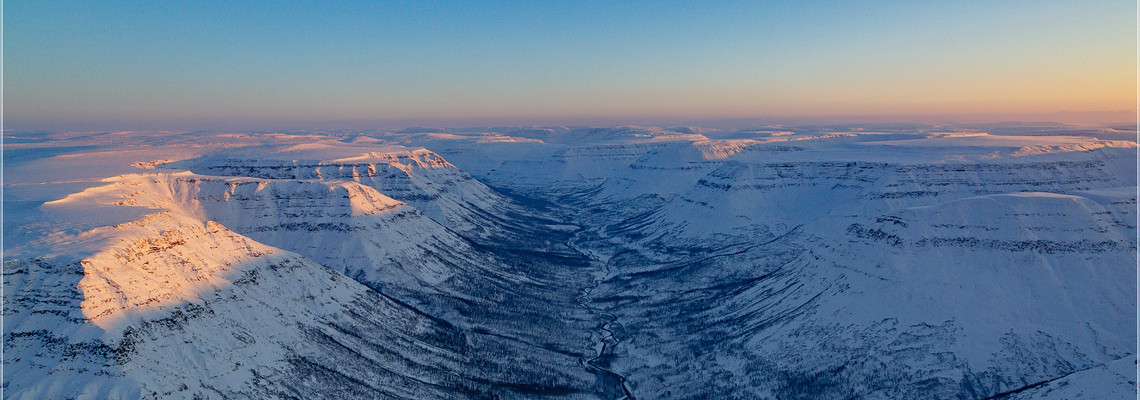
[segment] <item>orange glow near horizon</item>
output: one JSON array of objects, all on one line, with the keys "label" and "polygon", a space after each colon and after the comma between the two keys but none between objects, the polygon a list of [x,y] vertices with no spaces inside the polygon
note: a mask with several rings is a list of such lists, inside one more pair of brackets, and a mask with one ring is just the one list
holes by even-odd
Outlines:
[{"label": "orange glow near horizon", "polygon": [[433,8],[394,5],[382,11],[368,4],[345,4],[316,10],[299,5],[241,4],[222,9],[187,5],[105,6],[32,2],[9,4],[5,67],[7,128],[149,129],[330,127],[417,124],[538,124],[653,121],[670,122],[723,118],[933,116],[1055,118],[1059,115],[1108,123],[1135,121],[1137,108],[1136,3],[1116,0],[1086,3],[999,2],[878,2],[869,4],[724,2],[713,5],[642,3],[556,7],[474,1]]}]

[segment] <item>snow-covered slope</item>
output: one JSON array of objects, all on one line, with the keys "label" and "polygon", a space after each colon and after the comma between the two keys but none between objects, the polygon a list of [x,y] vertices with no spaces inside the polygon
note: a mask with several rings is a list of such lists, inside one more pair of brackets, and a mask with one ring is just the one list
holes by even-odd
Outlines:
[{"label": "snow-covered slope", "polygon": [[[328,396],[338,391],[348,396],[444,397],[465,390],[460,380],[438,370],[444,365],[459,370],[467,345],[462,332],[444,322],[428,317],[295,254],[262,245],[211,222],[204,223],[172,212],[160,212],[139,220],[90,232],[90,237],[114,243],[85,260],[13,260],[5,263],[5,395],[11,398],[141,398]],[[402,362],[382,368],[360,368],[389,359],[397,354]],[[437,382],[439,387],[409,384],[422,381]],[[349,382],[341,378],[345,372],[356,377]]]},{"label": "snow-covered slope", "polygon": [[[504,238],[493,252],[458,235],[414,208],[355,181],[342,179],[275,179],[200,175],[185,171],[142,172],[103,178],[51,156],[59,169],[58,174],[79,176],[85,190],[58,197],[67,190],[25,190],[18,180],[6,189],[34,198],[56,199],[20,211],[17,220],[35,223],[5,227],[24,230],[21,241],[6,241],[5,289],[5,393],[13,398],[268,397],[328,398],[337,397],[457,398],[607,392],[610,383],[579,363],[588,349],[588,323],[573,300],[577,289],[573,259],[564,260],[565,270],[546,271],[540,256],[501,259],[516,243]],[[101,157],[83,152],[75,157],[82,162]]]},{"label": "snow-covered slope", "polygon": [[[594,305],[607,314],[612,369],[624,375],[633,394],[640,397],[687,397],[694,393],[724,397],[985,398],[1096,367],[1135,353],[1136,199],[1135,142],[1082,136],[1000,136],[977,132],[866,132],[788,131],[705,139],[671,138],[664,142],[634,139],[603,144],[554,145],[536,158],[535,144],[502,142],[455,162],[491,182],[578,204],[577,219],[594,228],[579,235],[578,245],[604,263],[600,285],[589,293]],[[496,159],[489,167],[479,167],[481,157]],[[1108,393],[1130,393],[1126,387],[1106,389]]]},{"label": "snow-covered slope", "polygon": [[[808,224],[775,241],[725,249],[680,269],[652,269],[616,284],[612,297],[637,284],[676,288],[680,282],[699,282],[690,291],[673,291],[673,305],[658,298],[619,301],[614,311],[625,326],[652,326],[652,341],[630,332],[630,358],[659,356],[685,367],[644,372],[631,361],[631,375],[690,374],[714,380],[723,392],[753,391],[758,394],[793,391],[814,397],[837,397],[853,391],[869,398],[954,397],[982,398],[1079,371],[1134,354],[1134,202],[1134,187],[1112,195],[1088,197],[1031,193],[970,198],[936,206],[902,210],[876,216],[845,216]],[[696,334],[732,339],[702,344],[703,355],[691,361],[687,355]],[[675,392],[684,386],[646,384],[640,393]],[[668,313],[661,308],[685,310],[684,323],[659,317]]]},{"label": "snow-covered slope", "polygon": [[[444,288],[443,281],[456,278],[461,271],[445,270],[466,253],[469,258],[476,252],[462,239],[425,216],[416,209],[382,194],[371,187],[347,180],[304,180],[212,177],[184,172],[121,176],[112,179],[113,184],[88,191],[125,193],[121,198],[108,200],[116,204],[177,208],[202,220],[215,221],[262,243],[296,252],[323,265],[353,277],[360,282],[378,287],[390,285],[399,290],[437,293]],[[455,256],[441,256],[432,252],[455,248]],[[485,276],[494,272],[482,271]]]},{"label": "snow-covered slope", "polygon": [[1087,399],[1128,398],[1136,395],[1136,383],[1137,357],[1133,355],[1055,379],[1041,382],[1031,385],[1015,393],[1010,393],[1003,398],[1011,399]]}]

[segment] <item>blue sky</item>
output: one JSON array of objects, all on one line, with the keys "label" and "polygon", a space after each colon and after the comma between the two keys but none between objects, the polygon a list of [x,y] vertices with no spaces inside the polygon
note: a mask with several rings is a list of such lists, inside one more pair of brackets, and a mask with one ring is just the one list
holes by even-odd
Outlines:
[{"label": "blue sky", "polygon": [[114,2],[9,1],[4,2],[4,39],[5,126],[18,129],[172,129],[328,127],[397,127],[403,125],[527,124],[678,121],[710,118],[917,115],[998,115],[1135,110],[1136,6],[1132,1],[875,2],[571,2],[421,1],[397,4],[365,2]]}]

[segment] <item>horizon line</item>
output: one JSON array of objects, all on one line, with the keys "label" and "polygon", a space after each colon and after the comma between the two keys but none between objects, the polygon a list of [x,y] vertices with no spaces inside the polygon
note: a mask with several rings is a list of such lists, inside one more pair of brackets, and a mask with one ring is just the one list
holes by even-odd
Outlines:
[{"label": "horizon line", "polygon": [[330,130],[371,130],[390,131],[413,128],[436,128],[459,129],[486,127],[592,126],[597,127],[638,126],[668,127],[685,126],[731,129],[762,125],[787,125],[792,126],[854,124],[953,124],[968,125],[1004,123],[1032,123],[1106,127],[1137,126],[1140,122],[1140,113],[1136,110],[1113,110],[1109,111],[1064,111],[1033,113],[938,113],[916,114],[860,114],[704,117],[620,116],[450,117],[422,117],[343,119],[298,119],[274,118],[251,120],[241,120],[214,118],[182,119],[167,121],[20,121],[13,123],[10,117],[1,119],[4,132],[26,132],[45,131],[58,132],[135,131],[247,131],[323,129]]}]

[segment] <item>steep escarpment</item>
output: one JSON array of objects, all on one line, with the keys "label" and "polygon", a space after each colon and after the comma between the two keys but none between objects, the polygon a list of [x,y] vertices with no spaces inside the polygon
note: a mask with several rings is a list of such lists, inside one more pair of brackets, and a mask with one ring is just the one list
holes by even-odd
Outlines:
[{"label": "steep escarpment", "polygon": [[[468,276],[494,279],[499,273],[492,268],[479,271],[456,269],[490,267],[494,262],[474,251],[464,239],[425,216],[417,209],[380,193],[371,187],[345,180],[329,181],[214,177],[180,173],[121,176],[115,184],[125,194],[116,203],[152,207],[169,206],[210,221],[215,221],[262,243],[296,252],[370,286],[427,293],[440,293],[448,288],[444,281]],[[438,253],[453,250],[455,258]]]},{"label": "steep escarpment", "polygon": [[705,175],[688,190],[653,212],[662,231],[683,231],[697,243],[711,236],[733,233],[770,238],[798,224],[830,215],[849,213],[874,213],[908,207],[929,205],[971,196],[1025,192],[1069,193],[1084,190],[1130,186],[1129,178],[1116,175],[1115,168],[1128,160],[1122,154],[1111,161],[1096,159],[1065,161],[1043,160],[1039,162],[910,164],[905,163],[833,162],[759,163],[727,162]]},{"label": "steep escarpment", "polygon": [[515,222],[520,218],[536,218],[501,195],[429,150],[396,148],[380,152],[353,153],[354,148],[338,149],[326,159],[297,159],[297,155],[312,155],[293,146],[284,146],[252,152],[242,158],[229,153],[171,164],[169,168],[183,168],[206,175],[288,180],[352,181],[372,188],[392,198],[411,205],[433,220],[446,227],[475,239],[488,239],[504,232],[517,232],[522,236],[531,229],[528,225]]}]

